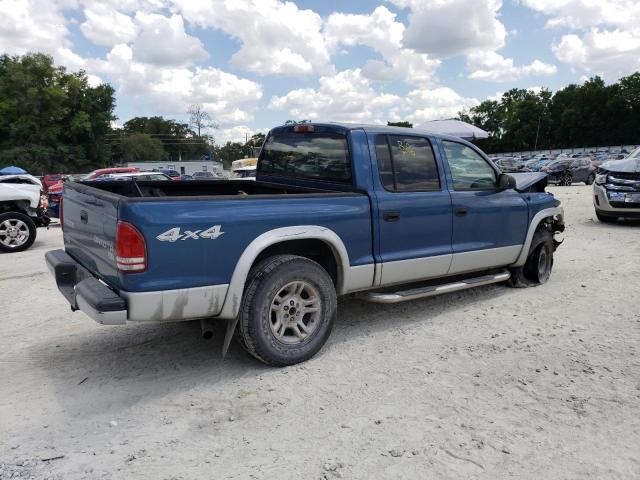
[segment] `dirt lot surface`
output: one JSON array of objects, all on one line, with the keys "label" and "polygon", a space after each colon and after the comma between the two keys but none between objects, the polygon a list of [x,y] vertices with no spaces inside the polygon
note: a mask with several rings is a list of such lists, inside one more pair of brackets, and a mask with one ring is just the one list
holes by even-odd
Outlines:
[{"label": "dirt lot surface", "polygon": [[339,304],[339,319],[330,341],[317,357],[302,365],[281,369],[268,368],[251,359],[234,343],[226,360],[221,360],[222,327],[212,341],[201,340],[199,323],[110,327],[100,327],[81,313],[72,314],[45,267],[43,253],[63,244],[60,229],[41,230],[35,246],[27,252],[0,256],[0,478],[103,479],[247,479],[387,479],[532,478],[577,479],[640,478],[640,224],[603,225],[595,219],[589,186],[552,188],[564,205],[568,224],[550,282],[539,288],[513,289],[498,285],[392,306],[380,306],[345,297]]}]

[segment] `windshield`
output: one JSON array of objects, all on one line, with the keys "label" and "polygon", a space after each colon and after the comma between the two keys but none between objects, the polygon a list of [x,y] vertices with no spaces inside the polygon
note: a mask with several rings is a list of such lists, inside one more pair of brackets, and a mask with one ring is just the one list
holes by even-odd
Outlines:
[{"label": "windshield", "polygon": [[631,159],[640,159],[640,147],[631,152],[628,158]]},{"label": "windshield", "polygon": [[318,133],[308,132],[302,133],[284,132],[270,135],[267,139],[261,154],[260,173],[345,182],[351,180],[351,168],[347,145],[347,140],[344,135],[331,133]]}]

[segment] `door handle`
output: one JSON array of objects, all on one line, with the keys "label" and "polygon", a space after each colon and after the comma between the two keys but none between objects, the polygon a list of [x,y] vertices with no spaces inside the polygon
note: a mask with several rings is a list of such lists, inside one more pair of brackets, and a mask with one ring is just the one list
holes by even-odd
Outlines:
[{"label": "door handle", "polygon": [[468,212],[468,208],[466,207],[456,207],[454,210],[454,214],[457,216],[461,217],[466,215]]},{"label": "door handle", "polygon": [[400,218],[400,213],[398,212],[385,212],[384,211],[383,216],[384,221],[390,222],[394,222],[399,220]]},{"label": "door handle", "polygon": [[81,210],[80,215],[81,222],[84,224],[87,224],[88,222],[88,215],[87,211],[83,210]]}]

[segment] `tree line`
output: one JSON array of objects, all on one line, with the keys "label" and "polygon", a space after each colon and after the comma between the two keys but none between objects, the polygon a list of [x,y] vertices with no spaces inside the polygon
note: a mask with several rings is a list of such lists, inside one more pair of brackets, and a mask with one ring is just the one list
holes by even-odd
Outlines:
[{"label": "tree line", "polygon": [[535,91],[523,89],[512,89],[504,93],[499,100],[486,100],[470,110],[459,113],[459,119],[473,124],[489,133],[489,138],[476,141],[479,147],[488,153],[493,153],[577,147],[613,146],[640,143],[640,73],[635,73],[607,86],[601,77],[593,77],[580,85],[572,84],[553,93],[546,89]]},{"label": "tree line", "polygon": [[217,159],[229,167],[232,161],[252,155],[265,138],[261,132],[242,142],[227,142],[222,145],[215,144],[214,137],[204,132],[218,127],[201,105],[191,105],[188,110],[189,122],[182,122],[157,116],[132,118],[119,127],[114,127],[116,102],[114,89],[108,84],[91,86],[85,71],[69,72],[63,67],[56,66],[50,56],[37,53],[21,56],[0,55],[0,166],[13,165],[21,167],[34,174],[57,173],[79,173],[127,162],[142,161]]}]

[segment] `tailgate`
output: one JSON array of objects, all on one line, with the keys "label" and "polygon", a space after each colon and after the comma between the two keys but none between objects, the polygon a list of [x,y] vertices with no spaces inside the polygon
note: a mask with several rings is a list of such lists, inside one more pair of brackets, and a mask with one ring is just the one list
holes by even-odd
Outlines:
[{"label": "tailgate", "polygon": [[115,239],[117,223],[118,204],[119,200],[118,196],[76,183],[69,183],[64,186],[63,199],[63,233],[66,252],[88,270],[112,286],[117,288],[119,284],[115,256]]}]

